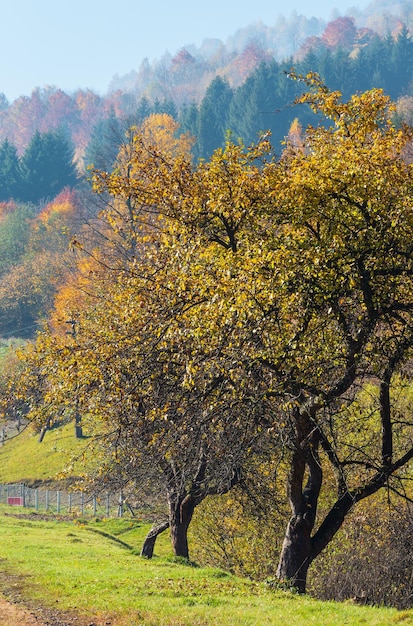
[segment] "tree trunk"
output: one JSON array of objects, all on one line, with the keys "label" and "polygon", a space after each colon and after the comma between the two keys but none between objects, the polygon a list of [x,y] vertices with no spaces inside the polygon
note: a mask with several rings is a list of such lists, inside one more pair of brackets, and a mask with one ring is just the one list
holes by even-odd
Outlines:
[{"label": "tree trunk", "polygon": [[75,437],[79,439],[83,437],[83,432],[81,424],[81,418],[80,414],[78,410],[78,404],[76,400],[75,420]]},{"label": "tree trunk", "polygon": [[[280,580],[295,588],[301,593],[305,593],[306,587],[307,572],[312,559],[312,553],[311,534],[315,523],[318,500],[322,482],[322,472],[318,452],[320,438],[318,429],[314,427],[314,419],[310,413],[297,409],[295,417],[296,437],[288,481],[288,495],[292,512],[286,531],[277,571],[277,576]],[[304,488],[304,480],[306,474],[307,480]]]},{"label": "tree trunk", "polygon": [[143,556],[149,559],[152,558],[157,537],[169,527],[169,521],[167,521],[152,527],[147,535],[143,544],[141,552],[141,556]]},{"label": "tree trunk", "polygon": [[277,571],[277,577],[288,584],[297,589],[299,593],[305,593],[306,587],[307,573],[311,560],[311,534],[312,526],[302,514],[291,518],[287,527]]},{"label": "tree trunk", "polygon": [[196,504],[196,500],[189,495],[182,497],[168,497],[169,511],[169,521],[171,536],[171,541],[175,556],[189,559],[189,552],[187,534],[189,525],[191,521]]},{"label": "tree trunk", "polygon": [[[338,498],[312,535],[315,523],[318,499],[322,483],[322,471],[318,455],[318,451],[321,439],[325,451],[329,454],[332,449],[318,429],[312,409],[306,411],[304,406],[297,408],[294,416],[295,438],[288,483],[288,493],[292,515],[287,527],[277,572],[278,578],[304,593],[306,589],[306,579],[309,566],[326,547],[340,529],[347,515],[358,502],[376,493],[388,483],[389,477],[393,475],[401,468],[407,466],[413,458],[413,448],[408,449],[397,461],[393,459],[393,425],[391,417],[390,386],[392,367],[384,373],[380,388],[380,413],[382,433],[381,465],[374,474],[363,483],[350,490],[342,479],[338,484]],[[340,472],[344,469],[337,457],[330,453],[329,457],[335,469]],[[307,483],[303,489],[304,475],[307,474]]]},{"label": "tree trunk", "polygon": [[40,444],[43,440],[47,431],[48,431],[50,427],[51,419],[49,418],[46,423],[42,428],[39,435],[38,441]]},{"label": "tree trunk", "polygon": [[203,486],[207,464],[207,456],[202,448],[199,453],[198,465],[196,471],[192,477],[190,488],[185,488],[185,476],[182,470],[173,463],[169,463],[164,460],[162,469],[167,480],[167,498],[169,510],[169,521],[171,537],[171,541],[175,556],[189,559],[189,554],[187,534],[189,525],[191,521],[195,508],[206,496],[207,492]]}]

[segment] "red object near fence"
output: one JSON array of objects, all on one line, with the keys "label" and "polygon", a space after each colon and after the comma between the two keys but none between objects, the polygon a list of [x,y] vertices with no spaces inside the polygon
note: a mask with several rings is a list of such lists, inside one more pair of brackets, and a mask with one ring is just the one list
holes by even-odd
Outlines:
[{"label": "red object near fence", "polygon": [[11,506],[24,506],[24,498],[20,496],[18,497],[8,497],[7,500],[7,504]]}]

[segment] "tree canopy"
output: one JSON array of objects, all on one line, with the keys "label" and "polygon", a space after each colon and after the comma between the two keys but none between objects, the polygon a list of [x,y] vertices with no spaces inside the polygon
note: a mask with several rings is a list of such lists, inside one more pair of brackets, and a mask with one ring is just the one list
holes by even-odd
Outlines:
[{"label": "tree canopy", "polygon": [[[248,456],[265,445],[288,456],[290,467],[286,488],[291,512],[276,575],[304,592],[308,567],[330,542],[353,507],[385,486],[399,494],[406,466],[413,457],[412,417],[393,408],[392,395],[395,378],[408,374],[413,336],[413,226],[412,167],[405,157],[405,147],[412,138],[410,128],[395,128],[390,100],[380,89],[354,95],[346,103],[339,92],[328,90],[316,74],[303,79],[293,75],[307,90],[296,102],[309,105],[322,123],[307,129],[300,141],[288,141],[281,159],[275,155],[268,134],[249,148],[229,142],[208,160],[192,166],[185,142],[166,150],[142,132],[135,132],[112,173],[95,171],[94,188],[107,203],[101,217],[106,237],[93,247],[74,240],[73,245],[89,258],[76,280],[84,296],[62,301],[54,332],[45,332],[28,353],[27,395],[32,387],[33,414],[42,419],[78,408],[104,452],[99,471],[113,473],[115,463],[124,477],[133,482],[145,466],[155,485],[164,482],[175,553],[188,556],[186,533],[194,508],[202,496],[228,490],[239,479]],[[355,418],[349,409],[366,383],[378,389],[375,408]],[[58,318],[76,322],[76,332],[68,336]],[[327,510],[318,508],[321,489],[329,490]],[[335,488],[323,478],[327,470],[335,476]],[[45,393],[39,404],[38,385]]]}]

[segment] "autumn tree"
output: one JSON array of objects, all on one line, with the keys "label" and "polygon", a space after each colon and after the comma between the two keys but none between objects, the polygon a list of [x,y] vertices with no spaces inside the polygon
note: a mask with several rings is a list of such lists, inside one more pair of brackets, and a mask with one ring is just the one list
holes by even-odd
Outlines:
[{"label": "autumn tree", "polygon": [[[410,258],[410,195],[411,169],[401,156],[411,133],[407,129],[397,130],[390,121],[390,101],[378,90],[352,97],[348,103],[342,103],[338,92],[330,93],[316,77],[309,77],[310,91],[301,100],[323,115],[323,125],[307,130],[303,149],[291,151],[281,162],[270,160],[261,167],[252,165],[252,158],[265,157],[265,141],[245,157],[234,145],[216,153],[208,163],[184,177],[180,168],[176,173],[180,183],[172,184],[161,167],[145,188],[158,210],[178,221],[182,235],[189,226],[197,235],[189,238],[190,251],[182,244],[177,246],[186,259],[185,276],[202,266],[202,283],[196,282],[197,296],[203,295],[215,312],[205,312],[204,304],[192,307],[192,333],[206,341],[219,337],[219,365],[211,354],[207,367],[220,368],[231,380],[240,377],[246,386],[237,388],[239,403],[263,400],[262,420],[272,422],[276,432],[288,437],[292,460],[287,492],[292,510],[277,575],[304,591],[308,566],[332,539],[355,504],[386,486],[396,491],[403,469],[412,457],[411,424],[407,417],[402,426],[391,404],[392,380],[409,357],[412,344]],[[378,381],[380,407],[375,416],[375,444],[368,446],[366,421],[361,421],[355,434],[341,408],[367,380]],[[330,464],[337,478],[336,500],[315,526],[325,463]],[[106,181],[113,192],[119,189],[119,179]],[[131,180],[130,192],[140,193],[140,185]],[[214,287],[205,278],[212,275]],[[164,189],[158,198],[160,183]],[[331,118],[332,126],[324,125]]]},{"label": "autumn tree", "polygon": [[322,35],[322,42],[331,47],[336,47],[348,49],[354,44],[355,37],[357,32],[353,18],[347,17],[340,17],[328,23]]},{"label": "autumn tree", "polygon": [[0,223],[0,239],[3,255],[0,265],[0,334],[29,337],[34,335],[35,329],[46,316],[51,308],[58,287],[63,284],[69,272],[73,255],[69,249],[70,236],[78,229],[81,212],[81,203],[74,191],[65,190],[37,214],[33,205],[12,205]]},{"label": "autumn tree", "polygon": [[259,42],[250,41],[246,46],[239,56],[234,59],[227,70],[229,75],[231,76],[231,84],[238,86],[243,84],[250,74],[262,63],[269,62],[271,61],[271,57]]},{"label": "autumn tree", "polygon": [[[108,450],[119,458],[122,472],[142,467],[142,446],[163,475],[186,485],[183,494],[173,482],[170,518],[185,546],[183,502],[193,502],[201,487],[195,479],[203,465],[219,468],[213,477],[235,475],[264,432],[288,455],[287,498],[292,509],[277,570],[278,578],[304,593],[309,566],[332,540],[350,511],[360,502],[385,487],[397,495],[413,451],[412,419],[393,408],[392,397],[395,375],[407,375],[413,339],[412,170],[403,157],[404,146],[411,138],[410,130],[392,125],[390,100],[379,90],[358,94],[343,103],[340,92],[330,92],[316,75],[306,77],[307,93],[298,100],[321,115],[321,123],[300,134],[300,145],[286,150],[282,159],[275,158],[267,135],[249,149],[229,143],[195,168],[182,150],[165,155],[136,133],[112,173],[96,172],[95,189],[108,200],[103,216],[108,226],[107,246],[92,252],[104,272],[93,274],[94,300],[79,312],[79,330],[75,341],[46,335],[31,359],[47,378],[47,402],[40,408],[56,411],[80,401],[84,414],[108,440]],[[359,415],[347,410],[367,382],[377,388],[377,410]],[[328,473],[335,477],[335,489],[323,478]],[[231,472],[221,472],[231,458]],[[202,468],[202,485],[210,484]],[[188,459],[186,450],[197,450]],[[119,441],[125,453],[115,447]]]},{"label": "autumn tree", "polygon": [[[189,558],[187,531],[196,506],[211,494],[224,493],[240,480],[243,460],[251,451],[260,435],[257,420],[239,420],[234,382],[230,384],[220,372],[205,372],[200,366],[202,360],[207,361],[208,353],[198,352],[199,367],[195,368],[187,355],[194,353],[189,334],[185,342],[178,340],[175,332],[184,333],[185,308],[190,306],[184,283],[182,295],[173,295],[173,285],[179,277],[181,257],[170,258],[178,233],[147,204],[150,198],[143,189],[141,194],[128,192],[127,185],[150,184],[149,176],[164,167],[162,185],[172,181],[168,177],[169,164],[180,163],[189,152],[191,143],[187,136],[176,137],[177,128],[171,117],[151,116],[139,132],[133,128],[120,151],[113,174],[101,173],[97,175],[96,188],[102,193],[113,184],[123,184],[123,190],[102,210],[100,247],[86,251],[90,259],[75,283],[87,294],[80,299],[67,294],[58,298],[59,310],[54,323],[57,333],[40,335],[34,353],[29,352],[32,368],[25,387],[26,394],[33,399],[41,423],[49,425],[54,415],[73,417],[73,406],[82,416],[82,426],[96,437],[95,449],[99,464],[99,475],[107,488],[108,483],[138,488],[149,484],[153,500],[160,490],[165,493],[172,544],[176,555]],[[72,320],[73,332],[67,330],[67,320]],[[39,388],[43,396],[39,403]]]},{"label": "autumn tree", "polygon": [[[70,379],[63,384],[66,397],[78,398],[77,410],[81,413],[84,432],[96,436],[94,450],[99,462],[98,480],[93,479],[93,486],[107,490],[108,485],[119,486],[147,505],[165,509],[165,518],[169,523],[172,544],[175,555],[189,558],[187,533],[195,508],[209,495],[226,492],[241,479],[244,459],[253,446],[259,434],[249,421],[240,421],[237,410],[235,390],[222,391],[229,383],[219,376],[194,375],[183,351],[191,350],[189,339],[184,346],[177,345],[168,327],[174,324],[175,305],[168,296],[170,280],[166,292],[156,284],[142,286],[140,276],[123,272],[116,288],[94,272],[95,290],[103,290],[98,301],[96,291],[92,305],[76,316],[76,332],[69,346],[66,338],[52,348],[47,344],[48,360],[42,361],[42,371],[46,371],[50,393],[55,393],[57,381],[66,377],[64,370],[70,373]],[[163,267],[158,263],[151,268],[162,274],[167,271],[171,280],[175,275],[174,268],[163,259]],[[61,403],[59,414],[68,413],[69,404]],[[143,265],[135,263],[135,271],[143,272]],[[44,399],[44,408],[51,399],[48,393]],[[106,315],[111,326],[110,332],[104,320]],[[125,300],[129,293],[129,300],[126,311]],[[181,325],[186,323],[182,314]]]},{"label": "autumn tree", "polygon": [[169,156],[174,156],[179,154],[190,155],[191,148],[194,142],[194,138],[187,133],[179,133],[180,126],[171,115],[164,113],[153,113],[144,120],[139,128],[143,139],[146,145],[155,146],[162,153]]},{"label": "autumn tree", "polygon": [[[389,119],[392,108],[388,99],[379,89],[352,97],[348,103],[342,103],[338,92],[329,92],[317,77],[309,76],[310,92],[300,99],[334,123],[329,127],[321,126],[307,130],[304,150],[292,154],[280,183],[281,211],[285,211],[285,225],[275,236],[274,245],[285,249],[288,267],[285,278],[297,304],[294,336],[283,361],[268,360],[268,365],[283,378],[288,370],[288,357],[295,353],[288,376],[290,380],[292,452],[288,494],[292,510],[278,569],[279,578],[293,582],[300,590],[304,590],[308,566],[332,539],[355,504],[386,486],[397,492],[403,469],[413,456],[411,420],[406,415],[402,427],[391,400],[393,378],[411,356],[412,334],[411,248],[409,231],[412,226],[410,185],[412,168],[403,160],[403,148],[410,139],[410,129],[396,130]],[[347,421],[343,406],[367,380],[376,382],[379,398],[374,427],[363,415],[355,428]],[[323,483],[323,467],[325,459],[332,466],[337,480],[336,501],[315,526],[318,500]]]}]

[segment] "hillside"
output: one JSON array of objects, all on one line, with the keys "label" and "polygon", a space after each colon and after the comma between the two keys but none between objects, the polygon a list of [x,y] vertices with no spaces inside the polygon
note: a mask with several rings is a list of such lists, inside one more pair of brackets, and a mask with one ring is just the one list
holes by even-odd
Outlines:
[{"label": "hillside", "polygon": [[[195,128],[187,128],[187,115],[182,115],[187,107],[200,107],[210,84],[217,76],[227,81],[230,88],[235,91],[242,87],[250,76],[264,63],[290,67],[306,59],[306,66],[321,52],[340,53],[333,61],[338,79],[343,77],[346,66],[338,67],[339,57],[362,54],[372,39],[396,38],[404,25],[408,25],[413,15],[412,2],[389,3],[385,0],[377,0],[364,11],[355,10],[326,23],[322,20],[293,14],[288,18],[280,16],[274,25],[256,23],[237,31],[225,42],[207,39],[200,48],[188,45],[151,63],[146,59],[141,60],[140,65],[125,76],[114,76],[106,95],[100,95],[89,89],[80,89],[73,93],[66,93],[57,86],[33,87],[32,93],[23,95],[12,103],[0,97],[0,144],[6,139],[15,146],[19,155],[23,153],[35,133],[60,130],[72,141],[77,165],[83,170],[88,146],[94,136],[108,132],[100,123],[110,119],[140,121],[151,112],[166,112],[177,117],[187,130],[194,132]],[[366,59],[359,59],[363,67],[360,76],[373,78],[374,86],[387,88],[378,72],[386,56],[380,55],[378,64]],[[330,85],[331,77],[324,74],[325,60],[309,68],[320,73]],[[403,86],[394,97],[408,95],[408,81],[402,80]],[[257,108],[275,111],[280,105],[267,109],[268,102],[262,99]],[[400,58],[397,72],[406,71],[406,59]],[[350,89],[357,90],[366,88],[356,80]],[[251,140],[241,134],[245,142]],[[266,130],[266,125],[257,130]],[[283,105],[289,104],[284,98]],[[287,132],[284,126],[283,135]]]},{"label": "hillside", "polygon": [[65,624],[129,626],[196,626],[253,626],[265,624],[269,626],[306,626],[310,624],[328,626],[350,624],[354,626],[387,626],[412,624],[411,612],[398,613],[394,610],[360,606],[350,603],[324,603],[273,589],[270,585],[260,584],[232,576],[224,571],[183,564],[170,557],[165,542],[160,538],[156,558],[150,561],[139,557],[137,553],[148,527],[134,520],[79,520],[74,522],[23,516],[15,517],[10,509],[0,508],[0,558],[5,576],[0,576],[0,592],[11,600],[16,599],[48,624]]},{"label": "hillside", "polygon": [[[408,621],[412,595],[413,519],[411,506],[413,318],[413,131],[408,124],[413,118],[413,36],[399,14],[391,16],[392,32],[385,33],[340,15],[303,43],[292,58],[277,60],[252,41],[234,60],[230,74],[217,70],[200,99],[179,101],[178,79],[162,99],[120,91],[99,98],[78,90],[75,100],[54,88],[35,93],[18,107],[5,103],[0,125],[18,112],[22,133],[0,144],[0,416],[6,425],[0,445],[0,483],[52,484],[68,463],[74,477],[92,470],[78,507],[68,496],[67,512],[85,516],[84,495],[88,490],[95,518],[98,504],[116,494],[115,508],[126,506],[143,523],[143,510],[157,525],[153,535],[168,527],[175,563],[191,565],[191,559],[255,581],[251,589],[309,591],[322,600],[358,600],[399,609]],[[197,61],[183,49],[174,64],[186,85],[193,82]],[[46,435],[42,443],[31,425],[13,436],[27,420]],[[20,572],[33,566],[33,557],[19,559]],[[185,590],[173,588],[172,598],[187,598]],[[203,623],[207,617],[201,612],[187,615]],[[230,602],[232,620],[242,615]],[[27,137],[25,119],[35,120]],[[59,489],[55,513],[62,514]]]},{"label": "hillside", "polygon": [[72,461],[74,457],[80,455],[87,444],[87,439],[76,439],[74,435],[74,427],[71,423],[49,431],[41,443],[38,442],[39,436],[30,425],[24,428],[19,435],[15,430],[10,432],[5,444],[0,447],[0,483],[18,483],[22,482],[28,485],[44,482],[49,484],[58,480],[60,474]]}]

